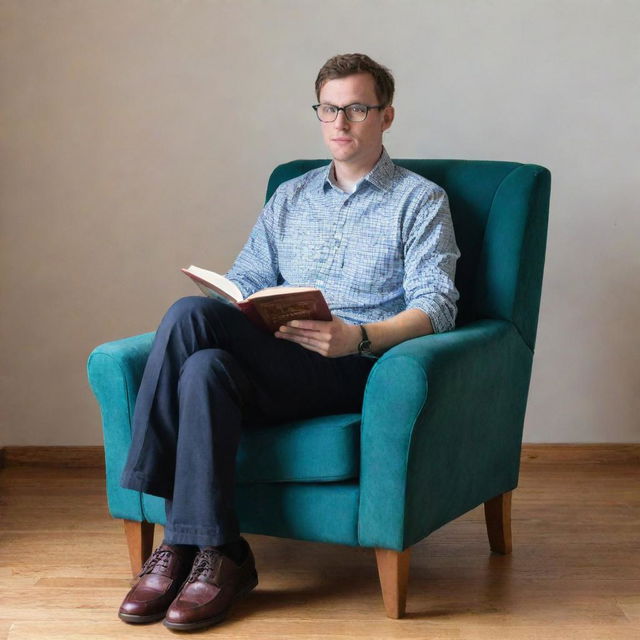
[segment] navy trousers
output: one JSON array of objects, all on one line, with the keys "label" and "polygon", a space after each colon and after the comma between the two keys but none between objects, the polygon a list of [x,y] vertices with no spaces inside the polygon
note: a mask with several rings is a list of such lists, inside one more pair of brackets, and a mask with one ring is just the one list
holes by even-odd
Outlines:
[{"label": "navy trousers", "polygon": [[367,377],[375,360],[357,355],[329,358],[256,328],[235,306],[221,300],[200,296],[180,298],[171,306],[159,325],[143,375],[134,410],[132,442],[121,480],[121,486],[165,498],[166,520],[164,543],[219,546],[238,540],[241,533],[235,507],[235,461],[242,429],[257,425],[277,424],[292,419],[339,413],[360,412]]}]

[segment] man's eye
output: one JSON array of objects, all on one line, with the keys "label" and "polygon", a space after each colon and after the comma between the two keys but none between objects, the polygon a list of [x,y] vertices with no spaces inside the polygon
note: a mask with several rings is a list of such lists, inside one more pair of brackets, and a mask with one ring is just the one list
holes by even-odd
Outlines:
[{"label": "man's eye", "polygon": [[331,105],[322,105],[321,109],[322,113],[327,115],[331,115],[335,114],[336,111],[336,107]]},{"label": "man's eye", "polygon": [[350,105],[349,108],[350,112],[356,114],[361,114],[366,112],[366,106],[359,104],[353,104],[355,105]]}]

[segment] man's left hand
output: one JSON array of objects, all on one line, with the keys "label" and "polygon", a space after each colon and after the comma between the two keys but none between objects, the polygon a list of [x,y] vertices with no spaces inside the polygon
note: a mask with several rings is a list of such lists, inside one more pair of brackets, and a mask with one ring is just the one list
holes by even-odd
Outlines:
[{"label": "man's left hand", "polygon": [[359,326],[345,323],[342,319],[332,315],[332,321],[302,320],[293,320],[282,326],[274,335],[278,338],[286,339],[299,344],[305,348],[316,352],[327,357],[338,357],[358,353],[358,345],[361,340],[361,332]]}]

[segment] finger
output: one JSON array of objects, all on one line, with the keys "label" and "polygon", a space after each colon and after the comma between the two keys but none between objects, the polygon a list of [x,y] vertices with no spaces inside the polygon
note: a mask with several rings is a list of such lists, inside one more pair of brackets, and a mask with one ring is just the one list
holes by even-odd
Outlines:
[{"label": "finger", "polygon": [[323,329],[326,325],[331,323],[331,321],[325,321],[303,320],[293,320],[288,322],[285,326],[290,327],[310,330],[319,331]]},{"label": "finger", "polygon": [[330,334],[319,331],[304,329],[297,329],[284,326],[281,327],[279,332],[283,334],[301,336],[310,338],[322,341],[330,341]]}]

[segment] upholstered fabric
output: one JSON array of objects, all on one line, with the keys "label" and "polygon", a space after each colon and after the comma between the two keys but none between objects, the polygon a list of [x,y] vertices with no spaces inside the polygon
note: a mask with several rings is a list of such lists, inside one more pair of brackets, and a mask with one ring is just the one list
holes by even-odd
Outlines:
[{"label": "upholstered fabric", "polygon": [[141,521],[143,519],[141,493],[120,487],[119,482],[131,442],[131,425],[137,393],[155,332],[151,332],[103,344],[95,348],[88,358],[87,368],[90,385],[97,399],[102,415],[103,435],[105,454],[107,494],[110,513],[115,517]]},{"label": "upholstered fabric", "polygon": [[[302,539],[403,550],[442,525],[487,500],[517,487],[522,434],[537,327],[546,241],[550,175],[545,167],[506,162],[454,160],[395,160],[399,164],[436,182],[448,192],[457,242],[462,254],[457,266],[456,285],[461,294],[456,330],[408,340],[387,351],[373,366],[365,392],[362,414],[320,418],[283,425],[261,426],[244,431],[238,456],[236,503],[242,531]],[[150,333],[100,345],[92,352],[88,364],[89,379],[102,411],[110,513],[115,517],[164,523],[163,500],[118,487],[118,481],[131,439],[131,418],[140,379],[153,337]],[[322,160],[301,160],[277,166],[269,181],[267,200],[279,183],[327,162]]]},{"label": "upholstered fabric", "polygon": [[517,487],[523,419],[530,374],[532,354],[511,323],[497,320],[480,320],[454,331],[409,341],[384,355],[371,373],[366,390],[362,423],[360,488],[359,539],[362,545],[401,549],[414,544],[430,532],[488,499]]},{"label": "upholstered fabric", "polygon": [[[360,546],[358,538],[358,509],[360,492],[358,482],[352,480],[329,483],[265,483],[239,484],[236,488],[236,504],[242,532],[253,533],[304,540],[326,542],[356,546]],[[165,525],[164,499],[142,493],[143,520]]]},{"label": "upholstered fabric", "polygon": [[279,425],[247,425],[242,432],[237,458],[237,483],[244,484],[259,482],[335,482],[358,477],[359,464],[360,414],[340,414],[295,421]]},{"label": "upholstered fabric", "polygon": [[[359,463],[360,414],[339,414],[294,421],[277,425],[246,425],[241,436],[237,458],[236,480],[240,484],[259,482],[335,482],[358,477]],[[104,420],[110,420],[113,413],[112,427],[105,434],[105,450],[107,454],[107,479],[109,485],[117,485],[109,495],[110,510],[119,510],[121,501],[128,506],[128,497],[138,499],[138,492],[119,487],[119,478],[127,451],[132,413],[145,362],[154,336],[154,332],[105,344],[91,354],[89,362],[89,374],[102,408],[106,406]]]}]

